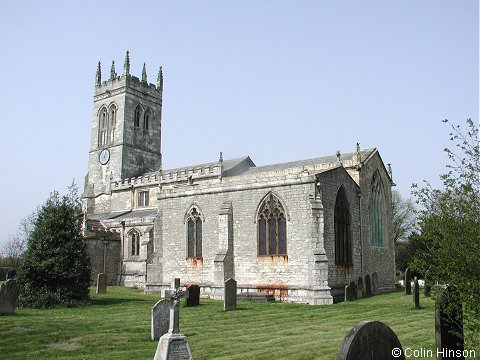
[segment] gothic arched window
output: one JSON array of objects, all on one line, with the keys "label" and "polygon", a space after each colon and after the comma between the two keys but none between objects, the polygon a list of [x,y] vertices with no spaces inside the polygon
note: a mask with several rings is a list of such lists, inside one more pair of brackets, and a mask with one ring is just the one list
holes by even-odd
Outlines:
[{"label": "gothic arched window", "polygon": [[142,110],[140,105],[139,105],[135,108],[134,115],[134,126],[135,128],[139,128],[140,126],[140,121]]},{"label": "gothic arched window", "polygon": [[194,205],[188,213],[186,218],[187,228],[187,258],[202,258],[202,220],[201,215],[196,207]]},{"label": "gothic arched window", "polygon": [[265,197],[260,206],[257,215],[257,220],[258,226],[257,230],[258,236],[258,255],[287,255],[286,236],[286,213],[279,199],[271,193]]},{"label": "gothic arched window", "polygon": [[378,170],[373,177],[370,191],[369,208],[370,236],[370,242],[372,246],[384,246],[384,216],[385,202],[383,184]]},{"label": "gothic arched window", "polygon": [[131,249],[130,255],[134,256],[138,256],[140,252],[140,236],[138,232],[139,231],[134,230],[130,235]]},{"label": "gothic arched window", "polygon": [[109,123],[110,127],[109,134],[109,142],[112,143],[114,142],[116,126],[117,118],[116,120],[117,113],[117,109],[115,105],[111,105],[109,109]]},{"label": "gothic arched window", "polygon": [[344,188],[342,185],[337,193],[336,198],[334,212],[334,226],[335,248],[335,263],[338,265],[348,265],[352,264],[352,250],[351,219],[349,205]]},{"label": "gothic arched window", "polygon": [[108,114],[107,109],[104,107],[100,110],[99,115],[99,146],[107,145],[108,143],[108,130],[109,126],[108,121]]},{"label": "gothic arched window", "polygon": [[149,128],[149,124],[152,117],[152,113],[150,109],[147,109],[145,112],[144,116],[143,129],[145,133],[148,133]]}]

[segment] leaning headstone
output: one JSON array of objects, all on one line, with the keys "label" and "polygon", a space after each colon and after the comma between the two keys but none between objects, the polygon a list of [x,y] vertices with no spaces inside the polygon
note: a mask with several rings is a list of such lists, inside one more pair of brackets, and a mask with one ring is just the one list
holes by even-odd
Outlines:
[{"label": "leaning headstone", "polygon": [[168,332],[160,338],[154,358],[154,360],[188,360],[193,358],[187,337],[179,332],[179,298],[182,296],[183,292],[177,289],[172,294],[173,303],[170,312],[170,324]]},{"label": "leaning headstone", "polygon": [[379,321],[364,321],[352,328],[345,338],[340,349],[338,360],[372,360],[405,359],[402,347],[396,335],[391,328]]},{"label": "leaning headstone", "polygon": [[106,275],[103,273],[99,273],[97,279],[97,284],[96,293],[99,294],[106,294],[107,292],[107,282]]},{"label": "leaning headstone", "polygon": [[447,287],[441,294],[437,300],[435,314],[435,329],[436,337],[437,359],[440,360],[451,357],[452,358],[451,354],[463,353],[464,348],[463,325],[463,321],[462,304],[457,290],[452,287]]},{"label": "leaning headstone", "polygon": [[171,303],[169,299],[162,299],[155,304],[152,308],[151,315],[151,336],[152,340],[159,340],[161,336],[167,333],[169,329],[169,324]]},{"label": "leaning headstone", "polygon": [[405,295],[411,295],[411,271],[407,268],[405,271],[404,285],[405,287]]},{"label": "leaning headstone", "polygon": [[12,279],[8,279],[8,280],[0,285],[0,315],[5,315],[14,314],[16,309],[17,301],[20,290],[19,286],[17,285],[16,280]]},{"label": "leaning headstone", "polygon": [[420,308],[420,302],[419,293],[420,295],[419,283],[417,277],[414,277],[413,297],[413,300],[415,308]]},{"label": "leaning headstone", "polygon": [[227,311],[236,309],[237,299],[237,282],[233,279],[230,278],[224,282],[224,311]]},{"label": "leaning headstone", "polygon": [[187,298],[186,305],[189,306],[195,306],[199,305],[200,299],[200,287],[197,285],[191,285],[187,287]]}]

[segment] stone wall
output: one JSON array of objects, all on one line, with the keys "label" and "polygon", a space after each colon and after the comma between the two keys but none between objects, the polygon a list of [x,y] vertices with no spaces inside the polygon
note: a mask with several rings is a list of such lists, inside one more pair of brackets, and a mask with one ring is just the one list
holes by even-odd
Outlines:
[{"label": "stone wall", "polygon": [[120,239],[118,233],[85,231],[87,249],[91,263],[91,280],[92,284],[96,284],[98,274],[106,272],[107,282],[110,285],[118,285],[118,279],[120,259]]}]

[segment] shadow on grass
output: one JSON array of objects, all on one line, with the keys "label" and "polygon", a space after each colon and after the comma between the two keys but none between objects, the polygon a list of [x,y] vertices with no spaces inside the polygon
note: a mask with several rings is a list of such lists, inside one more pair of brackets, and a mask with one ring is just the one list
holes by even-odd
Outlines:
[{"label": "shadow on grass", "polygon": [[112,298],[93,298],[91,301],[91,305],[98,305],[102,306],[119,304],[123,303],[138,302],[148,302],[147,300],[141,299],[132,299]]}]

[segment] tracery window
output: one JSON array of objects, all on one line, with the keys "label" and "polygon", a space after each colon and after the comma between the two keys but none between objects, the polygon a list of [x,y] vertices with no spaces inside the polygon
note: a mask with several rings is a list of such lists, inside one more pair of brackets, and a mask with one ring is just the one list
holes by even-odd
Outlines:
[{"label": "tracery window", "polygon": [[202,258],[202,218],[196,206],[193,206],[187,215],[187,258]]},{"label": "tracery window", "polygon": [[109,134],[109,142],[112,143],[114,142],[116,126],[117,118],[116,120],[117,113],[117,109],[115,105],[111,105],[109,111],[109,123],[110,127]]},{"label": "tracery window", "polygon": [[134,115],[134,126],[135,128],[139,128],[140,126],[140,121],[142,110],[140,105],[139,105],[135,108]]},{"label": "tracery window", "polygon": [[99,146],[103,146],[108,144],[108,114],[107,110],[105,107],[100,110],[99,117]]},{"label": "tracery window", "polygon": [[337,193],[334,211],[334,226],[335,248],[335,263],[338,265],[348,265],[352,264],[352,248],[351,219],[348,200],[343,186],[341,186]]},{"label": "tracery window", "polygon": [[370,242],[372,246],[384,246],[384,216],[385,202],[383,184],[379,172],[377,171],[372,178],[372,182],[370,191],[369,208],[370,234]]},{"label": "tracery window", "polygon": [[150,109],[148,109],[145,111],[144,118],[143,129],[145,133],[148,133],[149,128],[149,124],[152,117],[152,113]]},{"label": "tracery window", "polygon": [[140,236],[138,232],[139,231],[134,230],[131,234],[130,236],[131,244],[131,250],[130,254],[133,256],[138,256],[140,252]]},{"label": "tracery window", "polygon": [[287,255],[286,236],[286,214],[283,206],[278,198],[271,193],[265,197],[260,206],[257,215],[258,255]]}]

